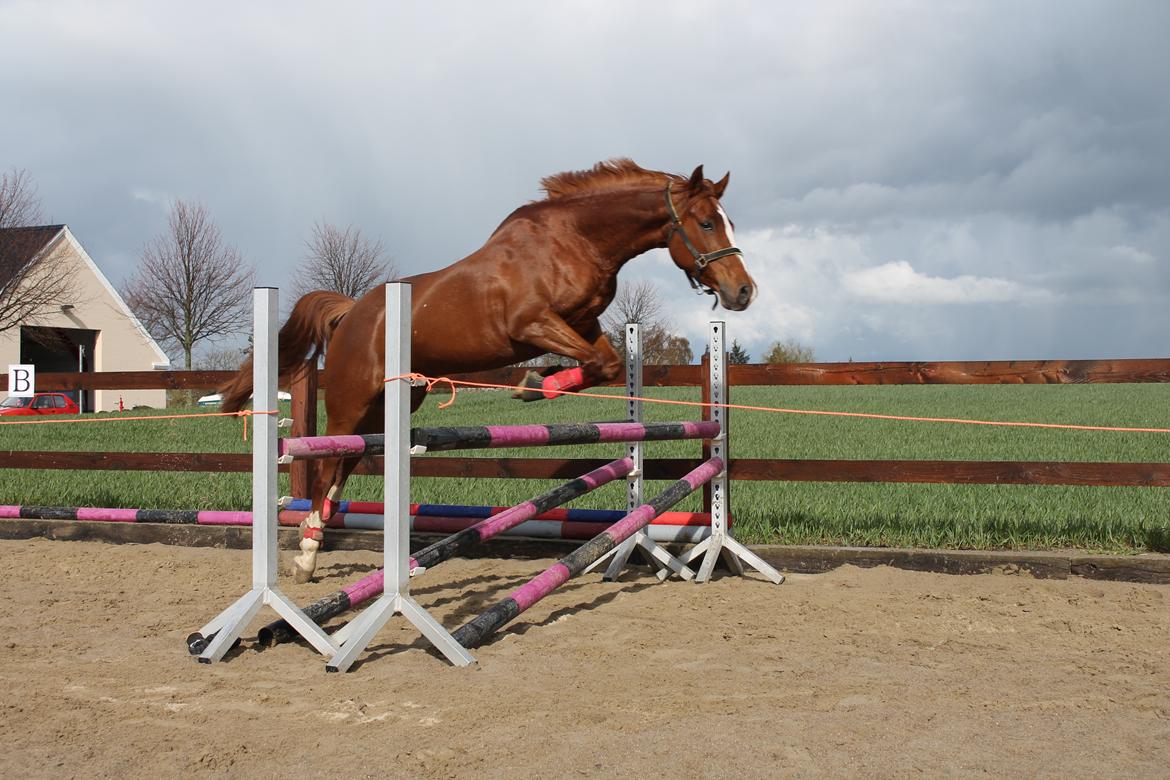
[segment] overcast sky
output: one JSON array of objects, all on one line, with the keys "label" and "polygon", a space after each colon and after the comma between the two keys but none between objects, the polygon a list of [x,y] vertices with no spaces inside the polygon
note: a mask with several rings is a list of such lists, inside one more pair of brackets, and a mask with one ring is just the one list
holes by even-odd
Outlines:
[{"label": "overcast sky", "polygon": [[[659,170],[686,174],[703,162],[710,178],[733,174],[724,202],[761,293],[747,313],[722,312],[731,334],[756,357],[775,339],[797,338],[824,360],[1148,357],[1170,355],[1170,2],[708,2],[176,3],[0,2],[0,168],[28,169],[52,220],[67,223],[115,285],[132,273],[144,244],[163,229],[171,198],[199,199],[267,284],[287,288],[314,220],[351,223],[384,242],[407,273],[441,267],[475,250],[511,209],[540,195],[540,177],[622,155]],[[633,260],[621,278],[654,280],[677,327],[702,351],[711,298],[695,296],[663,252]]]}]

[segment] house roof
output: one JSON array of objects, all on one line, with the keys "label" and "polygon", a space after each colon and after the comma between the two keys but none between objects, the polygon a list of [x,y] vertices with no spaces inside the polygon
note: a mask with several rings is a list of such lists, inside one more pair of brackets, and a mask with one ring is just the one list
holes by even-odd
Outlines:
[{"label": "house roof", "polygon": [[0,288],[6,284],[61,233],[65,225],[54,225],[4,228],[0,228]]},{"label": "house roof", "polygon": [[72,247],[77,256],[91,271],[105,292],[142,336],[158,359],[152,366],[156,369],[170,368],[170,359],[150,334],[65,224],[41,226],[0,229],[0,288],[4,285],[28,263],[55,243],[60,237]]}]

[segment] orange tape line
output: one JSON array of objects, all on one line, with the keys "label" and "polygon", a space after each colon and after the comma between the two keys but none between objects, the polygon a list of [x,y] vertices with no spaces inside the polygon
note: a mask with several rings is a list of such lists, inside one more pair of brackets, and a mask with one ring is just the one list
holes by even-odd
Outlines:
[{"label": "orange tape line", "polygon": [[[715,407],[751,411],[787,414],[842,417],[899,421],[1014,427],[1115,432],[1155,433],[1170,433],[1170,428],[1105,426],[1030,422],[977,420],[957,418],[941,418],[869,413],[781,408],[734,404],[717,404],[602,393],[561,390],[548,390],[559,395],[565,395],[626,401],[632,399],[655,404],[711,408]],[[444,409],[455,402],[455,385],[481,388],[515,390],[514,386],[452,379],[447,377],[433,378],[415,374],[387,378],[385,382],[397,379],[419,379],[427,382],[428,391],[435,383],[446,382],[452,387],[452,398],[439,406]]]}]

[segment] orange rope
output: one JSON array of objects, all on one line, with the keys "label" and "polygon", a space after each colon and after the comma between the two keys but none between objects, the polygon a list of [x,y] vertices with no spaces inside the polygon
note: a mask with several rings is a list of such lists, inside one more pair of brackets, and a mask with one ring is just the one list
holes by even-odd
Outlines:
[{"label": "orange rope", "polygon": [[170,415],[147,415],[127,417],[100,417],[69,419],[49,419],[0,421],[0,425],[59,424],[82,423],[94,423],[157,420],[201,418],[206,417],[242,417],[244,422],[244,440],[247,440],[247,420],[250,416],[259,415],[276,415],[277,411],[269,411],[259,412],[252,410],[241,410],[236,412],[202,413]]},{"label": "orange rope", "polygon": [[[761,412],[887,420],[993,426],[1119,432],[1154,433],[1170,433],[1170,428],[1105,426],[1028,422],[977,420],[957,418],[940,418],[870,413],[780,408],[735,404],[718,404],[592,392],[588,393],[564,390],[547,390],[555,394],[626,401],[631,399],[650,403],[696,407],[735,409]],[[448,377],[433,378],[413,373],[388,378],[384,381],[406,379],[426,382],[428,391],[436,384],[444,382],[451,386],[451,399],[439,405],[439,408],[447,408],[455,402],[456,385],[478,388],[516,390],[515,386],[452,379]]]},{"label": "orange rope", "polygon": [[[383,382],[385,383],[398,379],[411,381],[411,383],[420,382],[425,383],[427,392],[430,392],[436,384],[444,382],[450,386],[451,392],[451,396],[449,400],[438,404],[438,409],[444,409],[454,405],[456,398],[456,383],[463,384],[474,384],[461,382],[445,377],[431,378],[419,373],[409,373],[387,378]],[[506,389],[515,389],[508,386],[501,385],[499,386],[491,386]]]}]

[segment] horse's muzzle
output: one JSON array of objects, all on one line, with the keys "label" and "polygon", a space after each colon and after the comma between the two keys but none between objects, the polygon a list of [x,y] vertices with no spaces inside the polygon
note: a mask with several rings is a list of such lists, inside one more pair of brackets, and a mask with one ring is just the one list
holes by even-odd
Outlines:
[{"label": "horse's muzzle", "polygon": [[720,301],[724,308],[733,311],[742,311],[746,309],[754,299],[757,291],[753,284],[748,283],[742,285],[737,289],[733,287],[729,290],[721,285],[719,289],[719,295]]}]

